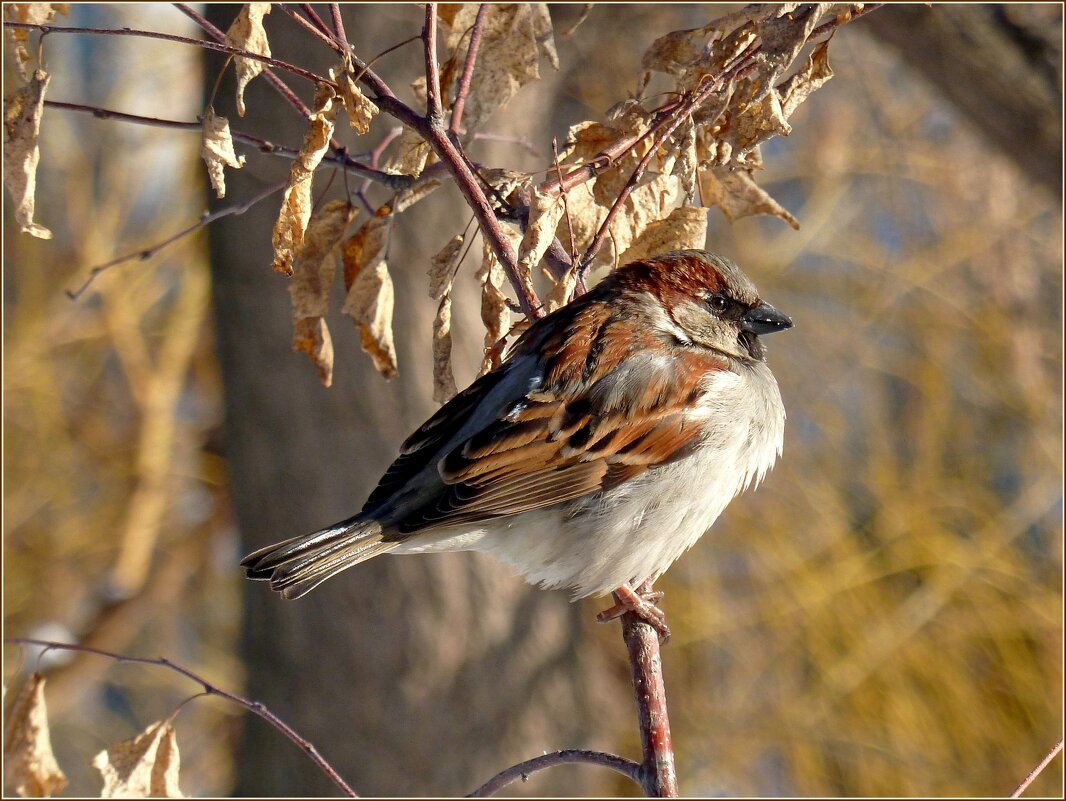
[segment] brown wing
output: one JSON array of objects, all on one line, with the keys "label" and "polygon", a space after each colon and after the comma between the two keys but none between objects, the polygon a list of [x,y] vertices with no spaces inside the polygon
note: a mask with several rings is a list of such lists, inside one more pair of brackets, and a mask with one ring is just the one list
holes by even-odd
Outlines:
[{"label": "brown wing", "polygon": [[[668,356],[653,328],[632,325],[632,315],[611,314],[599,303],[578,303],[565,326],[534,327],[518,342],[513,360],[536,358],[541,379],[536,387],[504,407],[498,417],[442,451],[433,454],[441,484],[416,510],[408,510],[396,524],[400,534],[460,523],[472,523],[555,505],[615,486],[653,467],[682,457],[696,442],[701,430],[687,414],[708,372],[725,368],[723,363],[705,352],[674,348]],[[446,441],[433,436],[433,419],[408,442],[416,444],[408,459]],[[458,404],[437,427],[455,433],[458,429]],[[412,474],[413,467],[394,466],[385,477]],[[480,389],[481,399],[490,390]]]}]

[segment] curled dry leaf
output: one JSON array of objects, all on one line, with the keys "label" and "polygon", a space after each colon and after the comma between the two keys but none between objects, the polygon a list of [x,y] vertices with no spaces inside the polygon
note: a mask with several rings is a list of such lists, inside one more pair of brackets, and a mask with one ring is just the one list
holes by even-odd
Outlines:
[{"label": "curled dry leaf", "polygon": [[530,208],[528,222],[518,252],[518,276],[532,295],[536,295],[532,283],[533,270],[540,262],[555,237],[564,209],[561,195],[553,195],[540,192],[537,186],[532,186],[530,194]]},{"label": "curled dry leaf", "polygon": [[[3,4],[4,19],[37,25],[50,23],[57,13],[65,16],[69,14],[69,3],[7,3]],[[27,29],[5,28],[5,36],[9,46],[5,51],[11,54],[20,77],[24,80],[30,79],[26,66],[31,57],[24,44],[29,40],[31,31]]]},{"label": "curled dry leaf", "polygon": [[201,155],[207,165],[210,182],[218,198],[225,198],[225,187],[224,166],[239,169],[245,164],[245,156],[238,157],[235,151],[228,121],[225,117],[217,116],[212,107],[209,105],[203,117]]},{"label": "curled dry leaf", "polygon": [[[613,267],[621,263],[619,258],[644,232],[649,225],[665,216],[667,212],[680,198],[680,182],[675,175],[661,174],[633,191],[626,200],[621,211],[610,225],[610,237],[613,253],[609,262]],[[601,255],[600,266],[603,265],[606,255]]]},{"label": "curled dry leaf", "polygon": [[781,106],[782,114],[786,119],[790,117],[797,107],[812,93],[833,77],[833,72],[828,63],[828,40],[817,46],[810,55],[803,69],[784,82],[778,89],[781,99]]},{"label": "curled dry leaf", "polygon": [[[266,32],[263,26],[263,17],[271,11],[271,3],[249,3],[242,6],[241,11],[226,33],[225,40],[226,45],[269,58],[271,53]],[[244,92],[248,83],[260,74],[264,68],[264,64],[260,61],[243,57],[235,57],[235,65],[237,84],[236,104],[239,116],[243,117],[246,111]]]},{"label": "curled dry leaf", "polygon": [[[542,52],[555,64],[557,59],[551,34],[550,16],[542,4],[501,4],[489,6],[478,54],[474,77],[464,110],[463,125],[469,132],[477,129],[510,100],[523,85],[540,78],[539,61]],[[463,52],[466,31],[473,25],[480,4],[468,3],[461,6],[447,22],[441,17],[448,29],[443,43],[453,55],[458,47]]]},{"label": "curled dry leaf", "polygon": [[405,211],[428,196],[442,185],[442,181],[435,179],[430,179],[419,182],[412,186],[397,193],[394,198],[391,205],[395,214],[399,214]]},{"label": "curled dry leaf", "polygon": [[347,295],[342,311],[351,317],[360,330],[363,350],[369,354],[376,369],[387,379],[397,375],[397,359],[393,336],[392,324],[394,300],[394,290],[386,259],[393,218],[391,207],[384,206],[353,235],[343,243],[342,250]]},{"label": "curled dry leaf", "polygon": [[439,302],[433,325],[433,399],[439,403],[447,403],[457,392],[452,363],[451,310],[451,289],[462,256],[463,236],[457,234],[432,258],[429,273],[429,295]]},{"label": "curled dry leaf", "polygon": [[179,798],[184,797],[178,786],[180,760],[175,731],[171,722],[167,720],[154,723],[134,739],[118,743],[94,756],[92,764],[102,775],[104,784],[101,794],[101,798]]},{"label": "curled dry leaf", "polygon": [[681,206],[673,210],[667,218],[652,221],[618,260],[622,263],[627,263],[665,252],[684,249],[703,249],[706,244],[708,209],[703,207]]},{"label": "curled dry leaf", "polygon": [[508,332],[510,324],[510,311],[507,304],[507,299],[502,290],[506,278],[503,269],[488,243],[484,244],[482,267],[475,274],[482,286],[481,319],[486,328],[485,343],[485,353],[478,376],[483,375],[501,363],[502,359],[502,349],[498,345]]},{"label": "curled dry leaf", "polygon": [[402,134],[397,141],[394,154],[384,168],[386,172],[393,174],[406,175],[417,178],[425,168],[431,152],[430,146],[416,130],[404,126]]},{"label": "curled dry leaf", "polygon": [[303,242],[305,232],[311,213],[311,192],[314,172],[328,149],[334,128],[336,98],[329,84],[321,84],[316,94],[314,110],[309,121],[309,128],[300,152],[292,165],[289,182],[284,194],[281,209],[273,230],[272,241],[274,252],[273,269],[288,275],[292,275],[292,263],[297,251]]},{"label": "curled dry leaf", "polygon": [[797,219],[755,183],[750,171],[745,169],[732,170],[728,167],[712,167],[700,173],[700,184],[702,196],[705,203],[719,206],[730,222],[748,216],[767,214],[779,217],[787,222],[794,229],[799,229],[800,225]]},{"label": "curled dry leaf", "polygon": [[5,791],[13,791],[22,797],[47,797],[59,792],[67,785],[68,780],[57,764],[51,745],[44,691],[45,679],[41,674],[35,673],[17,696],[6,718],[4,737],[4,777]]},{"label": "curled dry leaf", "polygon": [[340,92],[340,96],[348,117],[350,126],[360,135],[368,132],[373,117],[377,115],[379,111],[378,107],[362,93],[354,79],[355,75],[351,54],[346,54],[336,71],[330,70],[330,78],[336,81]]},{"label": "curled dry leaf", "polygon": [[294,350],[306,352],[317,369],[323,386],[331,386],[334,355],[331,337],[325,318],[328,311],[328,299],[336,271],[335,250],[357,210],[344,200],[335,200],[325,204],[312,215],[303,244],[294,262],[292,281],[289,288],[293,306],[294,337],[292,345]]},{"label": "curled dry leaf", "polygon": [[29,82],[4,99],[3,179],[14,203],[14,216],[22,231],[43,239],[49,239],[53,236],[49,229],[34,222],[36,171],[40,156],[38,140],[45,93],[50,77],[45,71],[38,69],[33,74]]},{"label": "curled dry leaf", "polygon": [[712,33],[718,30],[716,21],[699,28],[670,32],[656,39],[643,55],[641,65],[644,70],[662,72],[677,76],[682,75],[704,52]]}]

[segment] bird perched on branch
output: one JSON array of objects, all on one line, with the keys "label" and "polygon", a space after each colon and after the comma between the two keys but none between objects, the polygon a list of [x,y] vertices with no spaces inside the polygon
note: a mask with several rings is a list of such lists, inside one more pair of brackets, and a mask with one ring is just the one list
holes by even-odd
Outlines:
[{"label": "bird perched on branch", "polygon": [[686,249],[619,267],[582,297],[537,321],[518,339],[505,361],[445,404],[406,441],[359,514],[321,530],[257,550],[241,561],[251,579],[265,579],[286,599],[298,598],[338,573],[377,555],[472,550],[490,552],[541,587],[569,589],[574,599],[615,592],[616,605],[599,616],[602,621],[632,610],[666,637],[670,634],[650,584],[708,529],[734,496],[763,477],[781,452],[785,414],[776,380],[767,365],[761,336],[793,327],[792,320],[761,299],[754,285],[734,262],[705,251]]}]

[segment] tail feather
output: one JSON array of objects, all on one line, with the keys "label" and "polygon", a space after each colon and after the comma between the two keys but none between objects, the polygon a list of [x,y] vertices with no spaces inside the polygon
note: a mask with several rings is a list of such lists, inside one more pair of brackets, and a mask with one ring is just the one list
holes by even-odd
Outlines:
[{"label": "tail feather", "polygon": [[304,595],[329,578],[352,566],[395,547],[399,543],[382,541],[383,533],[378,523],[355,517],[311,534],[286,540],[258,550],[245,557],[241,563],[250,579],[270,580],[271,588],[287,599],[294,599]]}]

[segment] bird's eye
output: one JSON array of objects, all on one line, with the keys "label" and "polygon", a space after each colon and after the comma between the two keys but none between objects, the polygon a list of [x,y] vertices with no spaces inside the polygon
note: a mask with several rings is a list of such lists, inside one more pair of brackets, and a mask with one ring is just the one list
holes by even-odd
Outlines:
[{"label": "bird's eye", "polygon": [[721,313],[725,312],[730,306],[729,300],[721,295],[717,294],[710,297],[709,302],[710,307],[716,312]]}]

